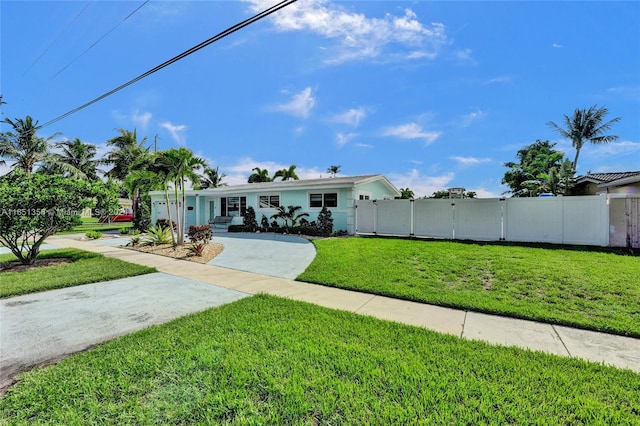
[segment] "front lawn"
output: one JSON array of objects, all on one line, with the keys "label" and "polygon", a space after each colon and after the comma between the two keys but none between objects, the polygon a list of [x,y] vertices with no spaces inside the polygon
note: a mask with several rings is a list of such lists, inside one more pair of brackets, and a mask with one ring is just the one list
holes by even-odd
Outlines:
[{"label": "front lawn", "polygon": [[89,231],[95,231],[102,232],[119,230],[123,228],[131,228],[132,225],[131,222],[124,222],[104,223],[89,222],[79,225],[75,226],[68,230],[57,232],[56,235],[83,234]]},{"label": "front lawn", "polygon": [[20,375],[19,381],[0,401],[0,423],[21,424],[107,424],[130,425],[177,424],[414,424],[420,422],[427,424],[633,424],[639,421],[640,374],[583,361],[465,340],[417,328],[269,296],[256,296],[122,337],[52,366]]},{"label": "front lawn", "polygon": [[[40,267],[20,272],[0,271],[0,297],[5,297],[41,291],[115,279],[155,272],[157,269],[126,262],[98,254],[75,249],[57,249],[44,251],[39,254],[38,259],[70,258],[73,262],[54,266]],[[0,263],[18,260],[13,254],[0,255]]]},{"label": "front lawn", "polygon": [[639,337],[640,333],[640,257],[590,251],[457,242],[354,237],[347,238],[314,240],[318,253],[311,265],[296,279],[304,281],[439,305],[537,320]]}]

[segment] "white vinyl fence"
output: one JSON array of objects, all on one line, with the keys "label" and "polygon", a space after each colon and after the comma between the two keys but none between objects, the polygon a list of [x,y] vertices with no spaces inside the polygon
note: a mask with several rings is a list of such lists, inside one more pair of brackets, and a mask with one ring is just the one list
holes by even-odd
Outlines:
[{"label": "white vinyl fence", "polygon": [[579,196],[573,197],[486,199],[431,199],[409,200],[356,200],[356,234],[365,234],[470,240],[534,242],[604,246],[609,245],[609,210],[606,196]]}]

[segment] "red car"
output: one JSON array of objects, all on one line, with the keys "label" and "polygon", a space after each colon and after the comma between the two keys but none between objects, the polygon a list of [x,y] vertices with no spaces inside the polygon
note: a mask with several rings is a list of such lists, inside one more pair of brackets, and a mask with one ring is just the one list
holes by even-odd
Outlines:
[{"label": "red car", "polygon": [[119,214],[121,215],[116,215],[111,217],[111,222],[131,222],[133,219],[133,215],[131,214]]}]

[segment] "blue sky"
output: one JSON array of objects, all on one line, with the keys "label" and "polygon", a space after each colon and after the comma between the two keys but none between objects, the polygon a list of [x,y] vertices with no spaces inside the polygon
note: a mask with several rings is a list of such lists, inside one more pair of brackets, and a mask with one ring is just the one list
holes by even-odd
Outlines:
[{"label": "blue sky", "polygon": [[[610,132],[621,137],[613,144],[584,147],[579,160],[578,173],[640,170],[640,2],[465,2],[343,1],[301,0],[275,14],[209,46],[95,104],[41,130],[41,136],[76,137],[99,146],[102,154],[105,142],[118,134],[116,128],[137,129],[139,137],[157,138],[158,148],[186,146],[218,167],[229,184],[244,183],[254,167],[267,168],[271,173],[295,163],[300,178],[326,177],[329,165],[341,165],[341,175],[383,173],[399,188],[410,187],[418,197],[453,186],[475,191],[482,197],[498,196],[508,188],[500,184],[505,162],[514,160],[517,150],[538,140],[551,140],[573,160],[574,149],[545,123],[562,121],[563,115],[595,104],[609,108],[609,118],[622,117]],[[242,1],[149,2],[124,21],[144,1],[1,1],[1,92],[4,98],[2,117],[22,118],[29,114],[42,124],[109,91],[264,8],[274,2]]]}]

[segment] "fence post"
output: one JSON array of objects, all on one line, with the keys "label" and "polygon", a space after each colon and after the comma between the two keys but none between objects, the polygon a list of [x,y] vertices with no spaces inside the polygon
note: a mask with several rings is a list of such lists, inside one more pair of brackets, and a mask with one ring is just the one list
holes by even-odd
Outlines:
[{"label": "fence post", "polygon": [[378,210],[377,200],[373,200],[374,208],[373,212],[374,214],[373,223],[373,234],[376,235],[377,235],[377,223],[378,215],[377,208]]},{"label": "fence post", "polygon": [[414,201],[415,201],[412,197],[410,200],[411,205],[410,214],[410,236],[412,239],[415,235],[414,234]]},{"label": "fence post", "polygon": [[451,203],[452,209],[452,238],[454,241],[456,237],[455,235],[455,231],[456,225],[455,227],[456,222],[455,211],[455,202],[453,202]]},{"label": "fence post", "polygon": [[505,234],[505,212],[506,200],[505,198],[501,198],[498,200],[502,203],[500,203],[501,207],[500,211],[501,217],[501,233],[500,240],[503,241],[506,239]]}]

